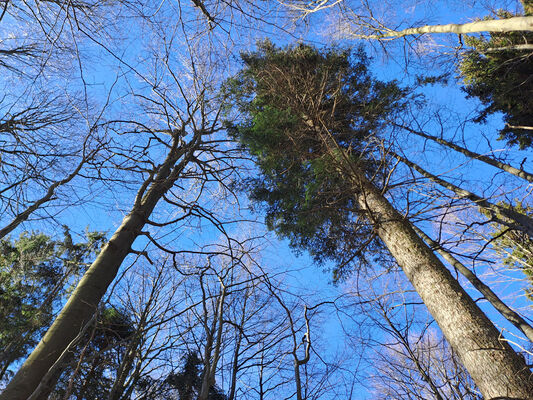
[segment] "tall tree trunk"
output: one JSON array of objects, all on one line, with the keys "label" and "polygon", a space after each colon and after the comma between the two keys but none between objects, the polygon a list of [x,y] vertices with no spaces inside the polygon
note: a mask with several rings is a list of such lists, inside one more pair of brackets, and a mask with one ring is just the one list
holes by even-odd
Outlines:
[{"label": "tall tree trunk", "polygon": [[73,361],[75,348],[79,343],[91,326],[96,323],[96,319],[99,313],[94,313],[92,317],[85,324],[80,330],[77,335],[68,345],[42,378],[37,387],[27,399],[28,400],[47,400],[49,396],[55,387],[61,375],[63,368],[68,364]]},{"label": "tall tree trunk", "polygon": [[156,292],[158,288],[159,279],[161,276],[162,271],[160,270],[156,280],[152,286],[148,300],[144,306],[138,323],[134,332],[130,338],[128,338],[128,343],[124,352],[124,356],[119,365],[113,385],[108,395],[107,400],[119,400],[122,396],[126,388],[126,381],[134,365],[135,360],[139,355],[139,350],[145,339],[143,335],[147,326],[147,322],[152,305],[157,299]]},{"label": "tall tree trunk", "polygon": [[136,331],[132,340],[128,343],[123,360],[121,362],[117,371],[116,377],[112,387],[108,395],[107,400],[119,400],[126,388],[125,382],[134,364],[137,354],[139,345],[141,332],[144,328],[143,324],[138,327],[137,333]]},{"label": "tall tree trunk", "polygon": [[26,400],[38,386],[41,380],[57,359],[94,313],[107,289],[114,279],[123,261],[130,252],[132,244],[140,234],[148,218],[161,198],[172,186],[178,178],[192,156],[193,152],[201,137],[200,133],[196,133],[190,144],[180,146],[180,138],[175,137],[165,160],[158,169],[155,177],[152,176],[144,182],[137,195],[134,206],[84,275],[69,299],[43,338],[21,367],[0,396],[0,400]]},{"label": "tall tree trunk", "polygon": [[453,349],[457,352],[465,367],[484,396],[488,399],[502,398],[511,399],[533,399],[533,376],[525,362],[501,337],[500,333],[459,284],[449,271],[415,232],[408,221],[396,210],[376,187],[355,166],[351,166],[350,178],[356,194],[356,199],[361,209],[373,225],[375,230],[399,264],[427,307]]},{"label": "tall tree trunk", "polygon": [[[202,376],[202,383],[199,395],[198,396],[198,400],[208,400],[210,390],[215,386],[215,376],[217,367],[221,354],[222,337],[224,321],[223,319],[225,296],[226,298],[226,289],[221,280],[221,293],[218,299],[216,312],[211,329],[205,331],[208,336],[205,354],[204,357],[204,370]],[[216,330],[216,337],[215,334],[215,328]]]},{"label": "tall tree trunk", "polygon": [[238,332],[235,345],[233,351],[232,366],[231,373],[230,388],[227,395],[227,400],[233,400],[235,399],[237,383],[237,375],[239,371],[239,363],[240,351],[244,332],[244,328],[246,317],[246,313],[248,301],[249,294],[247,289],[244,294],[243,304],[241,311],[242,313],[240,322],[237,328]]}]

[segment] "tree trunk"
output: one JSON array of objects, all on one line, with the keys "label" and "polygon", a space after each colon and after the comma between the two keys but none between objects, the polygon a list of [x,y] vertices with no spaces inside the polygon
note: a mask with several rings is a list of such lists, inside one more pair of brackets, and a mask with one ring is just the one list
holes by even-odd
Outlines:
[{"label": "tree trunk", "polygon": [[42,378],[37,387],[27,399],[28,400],[47,400],[49,396],[55,387],[61,375],[63,368],[72,361],[75,355],[74,352],[75,348],[91,326],[96,323],[97,313],[94,313],[90,320],[86,322],[77,335],[68,345]]},{"label": "tree trunk", "polygon": [[[216,314],[213,317],[212,329],[206,330],[207,338],[206,350],[204,357],[204,369],[202,377],[202,383],[199,395],[198,396],[198,400],[208,400],[210,390],[215,386],[215,375],[219,359],[221,355],[222,335],[224,321],[223,319],[225,296],[226,298],[226,288],[221,281],[221,293],[218,301]],[[216,330],[216,337],[215,334],[215,328]]]},{"label": "tree trunk", "polygon": [[353,33],[351,36],[363,39],[392,39],[399,38],[410,35],[417,35],[429,33],[443,33],[464,34],[480,32],[501,32],[524,31],[533,31],[533,17],[527,16],[515,17],[504,19],[483,20],[462,24],[428,25],[400,30],[388,30],[379,31],[375,34],[366,35]]},{"label": "tree trunk", "polygon": [[241,319],[237,329],[238,329],[238,333],[235,344],[233,352],[232,364],[231,375],[230,388],[227,395],[227,400],[234,400],[235,398],[237,382],[237,375],[239,371],[239,360],[240,352],[243,336],[246,317],[246,313],[248,300],[248,289],[244,294],[243,306],[241,311],[242,313]]},{"label": "tree trunk", "polygon": [[137,332],[134,333],[134,338],[131,340],[126,349],[124,358],[121,362],[117,371],[116,377],[112,387],[108,395],[107,400],[119,400],[123,394],[126,387],[125,384],[127,378],[133,366],[138,349],[140,339],[141,331],[145,327],[141,324]]},{"label": "tree trunk", "polygon": [[471,201],[481,208],[489,212],[493,220],[512,229],[520,230],[533,239],[533,220],[528,216],[515,211],[514,209],[491,203],[487,199],[459,187],[437,176],[430,173],[422,168],[418,165],[399,155],[391,151],[390,154],[402,162],[415,170],[423,176],[454,193],[460,198],[464,198]]},{"label": "tree trunk", "polygon": [[66,304],[40,342],[21,367],[0,396],[0,400],[26,400],[38,386],[41,380],[57,359],[94,313],[107,289],[114,279],[123,261],[130,252],[132,244],[141,233],[142,229],[157,203],[172,186],[189,160],[201,135],[197,134],[187,146],[179,146],[179,138],[175,138],[171,148],[164,162],[157,170],[157,175],[146,180],[139,191],[133,207],[109,241],[105,245],[95,260],[82,278]]},{"label": "tree trunk", "polygon": [[502,398],[511,399],[533,399],[533,375],[522,358],[501,337],[500,333],[435,255],[414,231],[409,222],[397,211],[391,205],[378,189],[367,180],[362,172],[352,166],[352,181],[356,193],[356,199],[362,211],[366,213],[376,232],[400,265],[427,307],[453,349],[457,352],[465,367],[486,399]]}]

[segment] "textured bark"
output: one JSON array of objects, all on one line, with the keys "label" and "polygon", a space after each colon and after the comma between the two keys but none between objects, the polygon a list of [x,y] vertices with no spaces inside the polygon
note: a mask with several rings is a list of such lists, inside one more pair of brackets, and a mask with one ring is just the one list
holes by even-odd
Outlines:
[{"label": "textured bark", "polygon": [[375,230],[404,271],[437,323],[449,343],[459,356],[463,364],[486,399],[533,399],[533,375],[524,361],[501,336],[499,332],[430,249],[415,232],[410,224],[364,176],[360,171],[356,171],[351,179],[357,194],[356,198],[360,207],[374,226]]},{"label": "textured bark", "polygon": [[523,318],[516,312],[509,307],[493,292],[491,288],[483,283],[474,273],[448,252],[443,249],[438,243],[434,241],[423,232],[415,226],[413,226],[416,233],[437,252],[469,281],[500,314],[521,331],[522,331],[531,342],[533,342],[533,327]]},{"label": "textured bark", "polygon": [[193,143],[186,146],[179,146],[179,138],[175,139],[166,159],[157,171],[157,175],[145,181],[138,193],[134,206],[111,238],[106,244],[82,278],[66,304],[40,342],[21,367],[0,396],[0,400],[26,400],[38,386],[41,380],[71,342],[78,334],[85,324],[91,318],[107,289],[114,279],[122,262],[130,252],[132,244],[139,235],[148,218],[158,202],[162,197],[172,186],[179,176],[191,156],[194,149],[194,143],[198,141],[200,135],[196,135]]},{"label": "textured bark", "polygon": [[480,32],[501,32],[524,31],[533,31],[533,17],[527,16],[515,17],[504,19],[482,20],[469,23],[461,24],[428,25],[400,30],[385,30],[379,33],[367,35],[351,34],[357,38],[370,39],[392,39],[399,38],[410,35],[417,35],[429,33],[443,33],[464,34]]}]

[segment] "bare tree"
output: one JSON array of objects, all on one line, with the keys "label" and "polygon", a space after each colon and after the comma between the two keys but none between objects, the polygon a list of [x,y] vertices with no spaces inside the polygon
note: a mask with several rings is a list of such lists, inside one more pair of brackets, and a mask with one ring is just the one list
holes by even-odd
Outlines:
[{"label": "bare tree", "polygon": [[143,234],[142,230],[157,204],[180,178],[183,174],[188,172],[197,159],[196,155],[208,141],[208,137],[218,130],[217,112],[206,108],[203,103],[207,93],[201,88],[195,100],[185,100],[190,108],[183,114],[177,114],[170,133],[166,135],[167,140],[159,139],[153,129],[142,127],[143,131],[150,135],[147,147],[142,147],[141,152],[148,152],[151,140],[157,139],[167,152],[159,164],[153,163],[151,168],[144,170],[145,177],[136,195],[132,208],[110,240],[104,247],[79,284],[70,299],[41,342],[27,360],[2,394],[6,398],[26,398],[34,390],[38,383],[64,349],[95,311],[104,294],[115,277],[122,262],[131,251],[131,247],[136,238]]}]

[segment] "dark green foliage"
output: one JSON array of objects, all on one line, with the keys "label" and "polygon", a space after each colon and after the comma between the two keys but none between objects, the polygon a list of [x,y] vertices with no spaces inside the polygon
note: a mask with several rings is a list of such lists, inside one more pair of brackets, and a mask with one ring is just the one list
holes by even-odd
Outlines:
[{"label": "dark green foliage", "polygon": [[358,208],[354,200],[354,191],[339,165],[351,164],[362,170],[379,185],[379,181],[387,169],[387,163],[378,156],[376,149],[380,146],[379,134],[386,126],[386,119],[402,109],[402,99],[408,94],[396,82],[384,83],[372,78],[368,70],[368,59],[362,50],[354,51],[333,49],[324,51],[302,44],[282,50],[268,42],[260,44],[258,52],[242,55],[245,68],[227,84],[227,90],[244,119],[240,124],[230,124],[229,132],[253,157],[261,172],[258,178],[246,180],[243,185],[255,203],[266,204],[267,225],[279,235],[288,239],[294,249],[306,249],[319,262],[332,258],[338,263],[335,279],[341,278],[344,268],[355,258],[364,261],[366,251],[374,253],[381,247],[380,241],[373,240],[372,228],[357,218]]},{"label": "dark green foliage", "polygon": [[196,352],[189,352],[185,358],[185,363],[182,371],[175,374],[170,374],[165,381],[172,387],[176,388],[179,394],[179,400],[193,400],[200,389],[202,383],[200,374],[202,363]]},{"label": "dark green foliage", "polygon": [[[188,352],[184,358],[185,363],[181,372],[175,374],[171,374],[167,377],[166,382],[177,390],[179,395],[179,400],[192,400],[196,399],[201,389],[202,383],[202,372],[203,362],[196,352]],[[208,396],[208,400],[224,400],[227,398],[222,391],[215,386],[210,388]]]},{"label": "dark green foliage", "polygon": [[0,322],[0,378],[11,374],[8,368],[15,361],[27,355],[28,351],[35,346],[43,331],[47,329],[53,317],[54,308],[69,288],[69,279],[83,269],[83,263],[102,245],[103,235],[96,233],[87,233],[87,242],[74,244],[67,229],[64,241],[56,241],[43,234],[35,233],[24,233],[16,240],[6,239],[0,240]]},{"label": "dark green foliage", "polygon": [[[533,51],[512,49],[515,45],[533,44],[533,32],[514,32],[504,33],[492,32],[486,36],[468,37],[464,42],[472,48],[462,59],[459,66],[459,72],[465,84],[464,91],[471,97],[478,97],[484,107],[474,121],[483,123],[490,114],[502,112],[506,125],[500,132],[500,139],[505,139],[511,144],[518,144],[521,149],[533,146],[533,130],[519,127],[533,127]],[[505,18],[514,16],[508,13],[501,13],[500,17]]]},{"label": "dark green foliage", "polygon": [[89,330],[69,357],[67,367],[63,369],[61,376],[49,397],[50,400],[63,399],[69,394],[68,398],[74,398],[80,400],[106,399],[111,389],[115,378],[115,373],[124,355],[126,346],[134,333],[134,326],[126,313],[113,307],[107,307],[102,310],[97,319],[97,323]]}]

